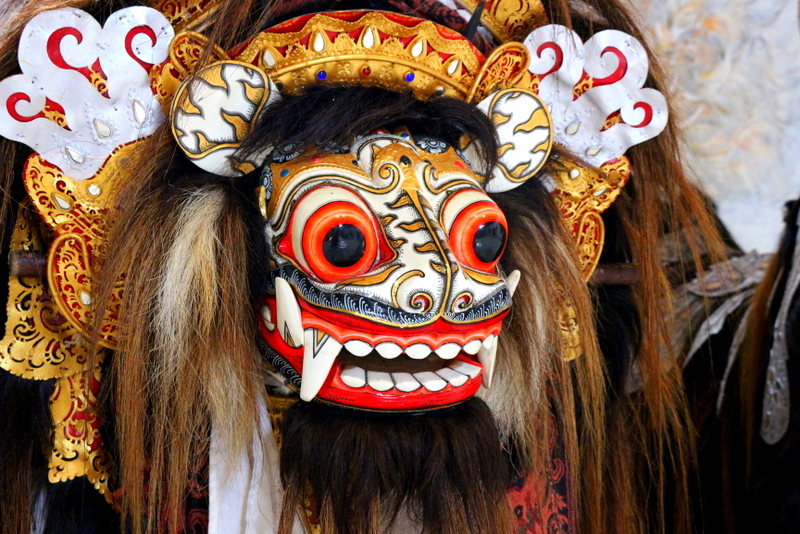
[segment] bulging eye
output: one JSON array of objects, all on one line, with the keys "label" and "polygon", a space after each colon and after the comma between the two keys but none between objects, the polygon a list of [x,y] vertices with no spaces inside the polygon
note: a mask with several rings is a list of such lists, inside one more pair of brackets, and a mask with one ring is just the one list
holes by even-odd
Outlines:
[{"label": "bulging eye", "polygon": [[304,195],[294,206],[287,232],[278,242],[278,250],[285,257],[291,260],[323,282],[334,283],[363,275],[394,255],[376,218],[364,200],[348,189],[332,186],[315,188]]},{"label": "bulging eye", "polygon": [[493,272],[505,248],[508,232],[505,216],[498,206],[482,192],[470,189],[458,192],[447,200],[442,211],[442,222],[447,231],[451,248],[458,261],[469,268],[485,272]]},{"label": "bulging eye", "polygon": [[371,217],[360,207],[349,202],[332,202],[319,207],[306,222],[302,237],[303,254],[311,270],[324,282],[334,282],[366,273],[372,266],[375,260],[378,247],[377,233]]},{"label": "bulging eye", "polygon": [[506,229],[498,220],[490,220],[478,226],[473,239],[473,249],[478,260],[487,264],[495,262],[498,260],[504,248],[506,240]]},{"label": "bulging eye", "polygon": [[339,268],[344,268],[351,267],[364,257],[366,246],[366,238],[362,230],[356,226],[349,224],[339,224],[330,229],[325,236],[322,247],[322,251],[325,258],[332,265]]}]

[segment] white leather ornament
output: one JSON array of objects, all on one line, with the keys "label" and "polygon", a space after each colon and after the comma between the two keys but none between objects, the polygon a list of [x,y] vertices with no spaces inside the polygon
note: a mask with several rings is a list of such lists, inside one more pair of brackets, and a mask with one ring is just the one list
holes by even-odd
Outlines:
[{"label": "white leather ornament", "polygon": [[277,88],[265,73],[250,64],[236,61],[220,61],[203,68],[182,84],[176,94],[171,111],[173,133],[180,147],[196,166],[214,174],[233,177],[245,174],[260,166],[272,148],[268,147],[246,160],[237,160],[235,155],[241,143],[248,134],[263,108],[281,99]]},{"label": "white leather ornament", "polygon": [[[0,81],[0,136],[25,144],[72,179],[83,180],[94,175],[115,148],[152,134],[165,117],[151,89],[149,73],[150,66],[165,61],[174,32],[166,18],[154,9],[136,6],[115,12],[103,27],[86,12],[71,8],[43,12],[32,19],[24,29],[20,41],[18,56],[22,73]],[[63,109],[67,128],[63,127],[45,116],[46,109]],[[95,71],[98,64],[107,81],[99,90],[90,80],[90,71]]]}]

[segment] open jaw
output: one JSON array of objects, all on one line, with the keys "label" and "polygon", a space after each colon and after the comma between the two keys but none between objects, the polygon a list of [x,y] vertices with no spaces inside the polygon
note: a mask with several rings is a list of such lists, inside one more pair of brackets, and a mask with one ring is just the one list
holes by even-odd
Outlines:
[{"label": "open jaw", "polygon": [[300,380],[300,398],[307,401],[314,399],[367,410],[423,410],[449,406],[472,397],[482,384],[490,385],[497,348],[497,340],[504,314],[483,322],[461,327],[440,320],[428,327],[409,329],[373,324],[371,328],[354,328],[353,321],[347,326],[333,323],[329,314],[315,313],[315,309],[303,301],[302,309],[289,284],[278,278],[275,297],[269,297],[261,303],[261,332],[277,367],[284,373],[294,372]]}]

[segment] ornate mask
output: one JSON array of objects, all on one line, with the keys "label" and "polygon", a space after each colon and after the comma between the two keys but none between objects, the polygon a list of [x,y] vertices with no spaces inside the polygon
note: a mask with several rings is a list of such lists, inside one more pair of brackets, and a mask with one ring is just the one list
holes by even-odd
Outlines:
[{"label": "ornate mask", "polygon": [[473,396],[481,384],[490,380],[503,319],[510,307],[512,291],[497,267],[509,231],[502,212],[481,187],[482,178],[473,172],[459,151],[439,140],[412,136],[406,132],[380,132],[355,140],[351,147],[289,155],[278,149],[264,169],[263,203],[270,254],[274,261],[275,295],[267,297],[262,308],[263,332],[271,361],[299,387],[303,400],[318,399],[360,408],[409,410],[446,406]]}]

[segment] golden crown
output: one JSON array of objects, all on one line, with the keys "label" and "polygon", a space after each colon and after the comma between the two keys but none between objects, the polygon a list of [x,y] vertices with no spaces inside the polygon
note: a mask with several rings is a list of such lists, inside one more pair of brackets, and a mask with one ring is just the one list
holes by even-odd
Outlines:
[{"label": "golden crown", "polygon": [[318,82],[374,85],[393,90],[411,90],[417,98],[425,99],[435,95],[466,99],[484,61],[483,55],[470,41],[458,33],[432,22],[390,13],[361,11],[310,15],[291,20],[265,31],[252,40],[241,53],[232,54],[238,60],[256,65],[263,69],[284,93],[291,93]]}]

